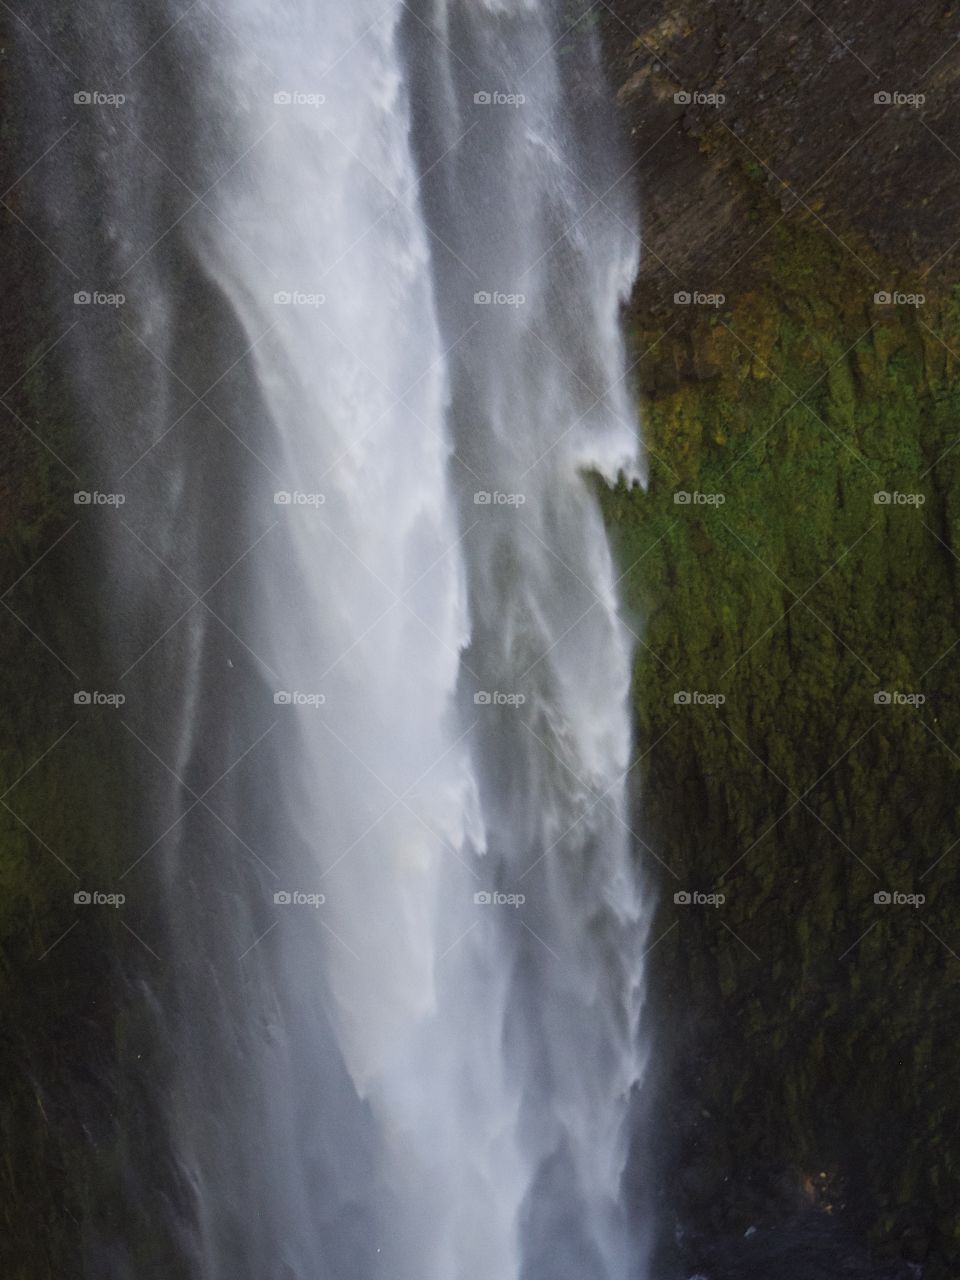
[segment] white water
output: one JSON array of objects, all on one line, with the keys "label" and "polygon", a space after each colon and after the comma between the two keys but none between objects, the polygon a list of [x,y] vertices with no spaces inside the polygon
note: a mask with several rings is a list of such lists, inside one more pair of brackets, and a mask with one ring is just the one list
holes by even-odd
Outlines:
[{"label": "white water", "polygon": [[[631,467],[636,443],[622,388],[590,413],[567,362],[579,364],[599,393],[621,377],[616,294],[631,277],[630,241],[590,243],[590,222],[574,228],[577,293],[555,275],[545,202],[571,224],[586,205],[563,169],[563,91],[536,4],[492,4],[473,22],[508,35],[540,62],[525,80],[504,87],[529,99],[521,108],[458,101],[446,44],[457,37],[438,9],[437,74],[451,76],[440,156],[486,165],[489,198],[503,201],[497,238],[498,279],[476,278],[476,289],[504,289],[523,274],[524,307],[465,311],[458,332],[440,330],[430,258],[449,251],[425,230],[412,145],[408,81],[397,46],[402,7],[369,2],[265,7],[260,1],[229,6],[237,38],[218,65],[251,155],[217,189],[214,207],[246,245],[217,234],[200,252],[254,341],[257,378],[285,451],[281,472],[290,489],[324,494],[323,506],[281,509],[294,553],[261,588],[258,607],[273,620],[268,660],[287,688],[323,694],[324,706],[294,711],[300,743],[288,766],[297,832],[315,855],[315,874],[299,888],[327,896],[307,951],[302,936],[276,938],[279,976],[313,966],[328,985],[336,1038],[352,1082],[373,1115],[387,1209],[377,1247],[386,1274],[405,1280],[510,1280],[521,1275],[619,1280],[631,1273],[620,1200],[630,1094],[641,1074],[636,1035],[643,931],[625,823],[623,776],[629,764],[628,645],[616,618],[614,576],[599,517],[579,469]],[[454,358],[465,358],[484,408],[482,470],[451,460]],[[522,708],[476,705],[477,680],[460,663],[468,652],[491,689],[525,694]],[[521,509],[459,501],[486,488],[525,495]],[[496,888],[528,899],[521,908],[475,903],[475,893]],[[276,290],[324,295],[323,305],[275,305]],[[273,91],[324,95],[323,105],[274,104]],[[578,342],[548,316],[554,306],[576,311]],[[532,351],[527,327],[562,349]]]},{"label": "white water", "polygon": [[[577,125],[572,101],[598,73],[590,34],[563,37],[565,9],[542,0],[437,0],[408,9],[397,0],[217,0],[183,19],[175,40],[204,49],[184,135],[218,183],[176,235],[230,314],[246,381],[224,381],[216,408],[249,446],[237,494],[180,459],[166,473],[163,516],[147,539],[171,559],[193,527],[227,529],[217,564],[199,541],[188,580],[206,585],[264,535],[243,566],[249,586],[231,642],[203,612],[193,615],[163,677],[172,688],[168,758],[182,776],[205,751],[228,767],[259,734],[251,730],[219,754],[217,728],[247,709],[268,737],[216,809],[270,870],[243,886],[196,868],[225,835],[182,823],[163,849],[163,880],[175,929],[178,1013],[168,1018],[175,1059],[167,1123],[190,1203],[184,1248],[204,1280],[273,1276],[312,1280],[634,1280],[645,1273],[641,1234],[623,1184],[643,1055],[638,1039],[646,917],[636,883],[628,809],[630,645],[617,616],[616,574],[587,472],[636,472],[636,426],[625,384],[617,310],[637,264],[630,215],[606,189],[619,175],[609,120]],[[139,328],[156,351],[184,302],[150,261],[153,300]],[[210,658],[214,634],[246,684],[213,710],[226,662]],[[322,907],[273,904],[278,889],[326,896]],[[322,705],[273,706],[278,689],[322,696]],[[524,294],[523,305],[474,303],[480,291]],[[324,496],[313,505],[275,505],[276,490]],[[473,102],[484,91],[524,95],[522,106]],[[475,492],[522,495],[523,503],[475,503]],[[522,695],[521,705],[476,702],[476,693]],[[490,892],[524,896],[521,906],[475,901]],[[275,93],[324,96],[322,104],[275,102]],[[279,293],[323,296],[322,304],[274,301]],[[156,99],[133,122],[149,133]],[[206,387],[229,361],[190,379]],[[160,150],[179,169],[175,138]]]}]

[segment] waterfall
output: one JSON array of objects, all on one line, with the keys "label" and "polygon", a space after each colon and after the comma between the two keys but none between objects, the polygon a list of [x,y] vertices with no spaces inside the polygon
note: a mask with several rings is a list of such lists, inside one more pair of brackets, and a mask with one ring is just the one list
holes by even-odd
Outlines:
[{"label": "waterfall", "polygon": [[[74,57],[84,82],[124,103],[80,102],[43,213],[49,241],[85,271],[84,287],[124,292],[122,307],[86,307],[62,348],[99,489],[125,495],[98,523],[111,617],[109,677],[128,697],[118,729],[142,779],[144,826],[119,876],[162,968],[145,959],[140,1015],[163,1050],[144,1127],[163,1175],[130,1165],[128,1184],[168,1187],[160,1202],[183,1274],[214,1280],[633,1280],[645,1274],[643,1233],[623,1185],[644,1055],[638,1032],[648,914],[638,884],[628,808],[630,635],[619,618],[617,579],[594,490],[598,477],[639,476],[638,442],[617,321],[636,266],[637,237],[588,6],[541,0],[216,0],[141,17],[102,0],[97,22],[77,22]],[[139,1275],[121,1226],[93,1244],[98,1275]]]}]

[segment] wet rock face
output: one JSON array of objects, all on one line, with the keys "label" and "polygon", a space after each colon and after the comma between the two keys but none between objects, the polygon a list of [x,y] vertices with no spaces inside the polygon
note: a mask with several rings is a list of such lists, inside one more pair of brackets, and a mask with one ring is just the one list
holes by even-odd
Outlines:
[{"label": "wet rock face", "polygon": [[[957,263],[951,252],[957,237],[957,181],[960,174],[960,59],[954,46],[960,35],[960,17],[952,6],[929,2],[909,6],[842,3],[823,8],[798,0],[774,5],[755,0],[659,0],[651,4],[615,0],[607,34],[621,101],[636,150],[647,250],[641,280],[653,297],[679,278],[702,289],[721,279],[739,281],[751,272],[751,246],[760,243],[777,217],[812,216],[827,235],[854,236],[849,249],[860,253],[866,244],[896,261],[908,277]],[[772,217],[760,218],[751,190],[738,179],[750,175],[772,202]]]},{"label": "wet rock face", "polygon": [[[632,146],[645,252],[628,320],[650,466],[649,488],[603,496],[638,645],[635,674],[641,857],[661,896],[649,957],[657,1150],[665,1153],[657,1186],[665,1238],[679,1222],[684,1247],[665,1246],[662,1274],[732,1277],[908,1276],[922,1266],[924,1280],[956,1280],[960,1258],[954,1187],[960,1099],[952,1047],[960,1021],[959,847],[960,620],[960,12],[944,4],[892,5],[613,0],[603,36]],[[691,892],[725,896],[721,906],[689,900]]]},{"label": "wet rock face", "polygon": [[830,1221],[804,1219],[769,1230],[750,1228],[743,1236],[711,1242],[691,1241],[688,1248],[697,1261],[700,1280],[798,1280],[919,1280],[920,1268],[909,1263],[895,1262],[886,1264],[872,1261],[845,1229]]}]

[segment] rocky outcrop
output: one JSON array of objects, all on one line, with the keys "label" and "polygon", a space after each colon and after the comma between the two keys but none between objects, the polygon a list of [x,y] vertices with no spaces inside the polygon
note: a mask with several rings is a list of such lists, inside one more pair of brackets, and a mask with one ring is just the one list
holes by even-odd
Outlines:
[{"label": "rocky outcrop", "polygon": [[676,287],[707,289],[725,279],[728,293],[762,269],[763,248],[773,226],[805,221],[853,255],[865,251],[864,271],[882,261],[910,278],[943,278],[957,266],[957,190],[960,144],[956,110],[960,96],[960,16],[952,6],[934,3],[880,10],[846,3],[821,13],[803,0],[788,4],[702,0],[646,4],[620,0],[612,8],[608,32],[619,96],[634,145],[647,251],[641,281],[643,304]]},{"label": "rocky outcrop", "polygon": [[960,14],[935,3],[888,10],[679,0],[669,5],[618,2],[604,27],[633,153],[646,253],[629,317],[651,474],[647,492],[619,490],[605,498],[639,642],[636,663],[640,853],[661,894],[650,954],[651,1032],[658,1040],[659,1140],[672,1155],[672,1174],[659,1193],[665,1237],[678,1225],[688,1267],[703,1264],[719,1239],[816,1215],[845,1222],[877,1260],[922,1266],[928,1280],[955,1277],[960,1261],[953,1186],[960,1095],[951,1061],[951,1031],[960,1016],[957,771],[960,766],[960,648],[957,623],[960,310],[956,299],[960,136],[957,112]]}]

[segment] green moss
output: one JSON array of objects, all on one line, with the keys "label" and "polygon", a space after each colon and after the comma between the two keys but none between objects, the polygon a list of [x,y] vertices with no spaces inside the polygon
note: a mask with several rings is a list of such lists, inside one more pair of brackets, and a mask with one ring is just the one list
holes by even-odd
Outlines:
[{"label": "green moss", "polygon": [[[918,1221],[934,1242],[931,1277],[954,1228],[945,1145],[931,1139],[958,1130],[960,1102],[948,1037],[930,1030],[960,1017],[960,964],[925,928],[960,950],[949,902],[958,881],[953,856],[922,880],[927,869],[959,836],[960,646],[955,649],[960,447],[960,386],[953,349],[960,353],[960,289],[929,297],[924,309],[874,306],[876,284],[856,259],[812,224],[785,219],[751,269],[752,286],[717,317],[693,314],[653,347],[663,330],[635,320],[631,338],[641,361],[641,414],[650,457],[649,488],[609,490],[601,500],[622,565],[627,612],[642,638],[634,660],[635,709],[639,742],[652,747],[639,778],[646,837],[677,878],[664,873],[657,937],[677,918],[671,895],[678,886],[726,892],[721,925],[695,915],[661,942],[653,972],[654,1000],[681,999],[692,1012],[676,1042],[697,1065],[679,1071],[692,1100],[723,1117],[718,1140],[733,1171],[765,1143],[783,1167],[802,1173],[846,1160],[853,1185],[849,1211],[879,1239]],[[899,908],[886,915],[872,902],[877,889],[926,892],[923,914]],[[923,708],[876,705],[880,690],[925,693]],[[678,690],[724,695],[722,707],[675,704]],[[880,491],[924,494],[923,506],[876,503]],[[677,491],[723,496],[723,503],[676,503]],[[924,1154],[904,1157],[908,1139]]]}]

